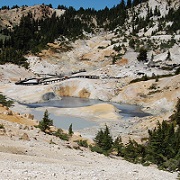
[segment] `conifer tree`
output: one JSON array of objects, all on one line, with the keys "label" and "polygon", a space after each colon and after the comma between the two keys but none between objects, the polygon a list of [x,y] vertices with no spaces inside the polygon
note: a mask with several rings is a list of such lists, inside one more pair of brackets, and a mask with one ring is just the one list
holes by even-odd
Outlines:
[{"label": "conifer tree", "polygon": [[113,140],[110,134],[108,126],[106,124],[104,132],[101,128],[100,132],[99,130],[94,140],[99,147],[103,149],[101,150],[107,151],[111,149],[113,144]]},{"label": "conifer tree", "polygon": [[140,47],[138,58],[137,56],[138,61],[145,61],[146,63],[147,59],[147,50],[146,49],[142,47],[141,49]]},{"label": "conifer tree", "polygon": [[133,6],[135,6],[139,4],[140,2],[140,0],[133,0]]},{"label": "conifer tree", "polygon": [[74,133],[72,129],[72,123],[71,123],[68,130],[69,135],[72,135]]},{"label": "conifer tree", "polygon": [[176,105],[176,111],[175,109],[174,114],[173,113],[170,117],[171,120],[175,122],[180,126],[180,100],[179,97]]},{"label": "conifer tree", "polygon": [[113,146],[117,153],[117,156],[123,156],[123,151],[124,145],[123,145],[121,137],[120,136],[116,138],[113,144]]},{"label": "conifer tree", "polygon": [[49,118],[49,115],[48,110],[45,110],[43,119],[40,121],[38,127],[44,132],[45,132],[51,128],[49,127],[53,125],[53,121]]},{"label": "conifer tree", "polygon": [[171,60],[171,54],[169,50],[167,54],[166,60]]},{"label": "conifer tree", "polygon": [[130,8],[131,8],[132,4],[131,0],[127,0],[127,6],[125,7]]}]

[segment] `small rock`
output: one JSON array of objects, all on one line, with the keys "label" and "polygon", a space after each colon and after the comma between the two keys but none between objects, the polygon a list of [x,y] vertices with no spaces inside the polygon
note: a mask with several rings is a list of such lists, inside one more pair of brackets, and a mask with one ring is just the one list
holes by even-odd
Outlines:
[{"label": "small rock", "polygon": [[20,130],[24,128],[23,127],[22,125],[19,125],[19,128]]},{"label": "small rock", "polygon": [[1,128],[0,131],[0,135],[5,135],[6,134],[6,130],[3,128]]},{"label": "small rock", "polygon": [[29,130],[29,128],[30,127],[26,126],[25,125],[24,130]]},{"label": "small rock", "polygon": [[29,119],[33,120],[34,119],[34,115],[30,114],[28,114],[25,116]]},{"label": "small rock", "polygon": [[24,133],[21,137],[20,139],[23,140],[30,141],[30,139],[28,135],[26,134],[28,133]]},{"label": "small rock", "polygon": [[138,170],[134,170],[132,171],[138,173]]},{"label": "small rock", "polygon": [[4,115],[13,115],[12,111],[10,110],[6,111],[5,110]]},{"label": "small rock", "polygon": [[5,110],[9,110],[10,109],[6,106],[4,106]]},{"label": "small rock", "polygon": [[54,173],[51,175],[55,177],[56,175],[56,173]]},{"label": "small rock", "polygon": [[23,173],[28,173],[28,170],[24,170],[26,171],[23,171]]}]

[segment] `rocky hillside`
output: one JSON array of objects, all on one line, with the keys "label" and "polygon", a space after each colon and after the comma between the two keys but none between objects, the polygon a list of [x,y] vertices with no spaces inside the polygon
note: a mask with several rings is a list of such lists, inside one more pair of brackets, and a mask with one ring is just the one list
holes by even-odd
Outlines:
[{"label": "rocky hillside", "polygon": [[[29,71],[26,76],[26,70],[16,70],[16,74],[8,73],[11,65],[5,65],[1,70],[1,76],[8,82],[14,82],[21,78],[21,71],[24,77],[40,76],[44,74],[49,74],[64,75],[68,77],[75,75],[96,75],[101,79],[87,81],[74,79],[68,80],[53,86],[53,91],[61,96],[65,95],[71,96],[84,97],[118,102],[135,103],[151,107],[150,102],[157,105],[159,94],[162,94],[162,103],[165,93],[162,92],[171,89],[161,85],[166,81],[154,82],[158,80],[158,77],[178,75],[180,64],[180,50],[179,43],[180,39],[179,30],[169,28],[176,22],[176,17],[179,11],[179,4],[177,0],[173,1],[168,1],[162,0],[160,1],[151,0],[126,8],[127,15],[123,25],[114,22],[115,29],[111,30],[111,25],[102,27],[96,21],[94,28],[97,31],[89,32],[83,31],[83,36],[73,40],[69,37],[60,35],[53,43],[47,43],[46,49],[42,50],[34,55],[31,53],[25,54],[29,65]],[[124,9],[122,2],[117,7],[107,10],[99,11],[95,12],[91,11],[76,11],[72,9],[67,9],[64,17],[73,19],[81,17],[81,19],[84,23],[84,18],[88,19],[87,22],[92,20],[90,17],[96,17],[100,19],[99,14],[107,11],[108,18],[111,19],[110,12],[117,12],[121,17],[120,9]],[[17,13],[24,14],[21,12],[31,12],[34,19],[50,17],[55,11],[58,16],[65,10],[54,10],[47,6],[42,5],[33,7],[21,7]],[[179,95],[177,91],[179,87],[178,76],[167,78],[169,83],[170,79],[174,79],[168,87],[172,85],[173,99],[167,101],[174,101],[169,108],[164,108],[167,110],[173,108]],[[155,79],[147,82],[142,81],[134,84],[130,84],[131,81],[136,79],[140,81],[142,77]],[[134,89],[139,85],[143,87],[134,92],[134,96],[129,89]],[[10,10],[0,10],[8,13],[15,12],[15,8]],[[14,93],[10,94],[5,92],[9,96],[14,97]],[[145,56],[139,56],[144,51]],[[157,97],[152,101],[147,101],[152,98]],[[33,98],[28,97],[32,103]],[[33,35],[26,38],[33,38]],[[96,18],[93,18],[93,22],[95,22]],[[33,34],[38,34],[36,30]],[[136,99],[131,100],[132,96]],[[53,22],[57,20],[52,18]],[[104,24],[108,23],[104,20]],[[17,34],[21,33],[17,30]],[[31,42],[31,46],[35,44]],[[153,111],[156,107],[152,107]],[[130,94],[126,93],[130,91]],[[164,98],[169,99],[169,97]]]},{"label": "rocky hillside", "polygon": [[41,132],[32,126],[22,125],[15,123],[11,123],[0,119],[0,124],[4,124],[3,129],[0,129],[0,160],[1,164],[0,169],[2,179],[35,179],[39,180],[43,179],[47,180],[50,179],[54,180],[59,179],[77,180],[82,179],[90,180],[95,179],[110,179],[112,180],[128,178],[130,180],[138,179],[147,180],[155,179],[162,180],[166,179],[169,180],[175,180],[177,176],[177,173],[172,173],[158,170],[155,166],[147,167],[141,165],[133,164],[119,158],[110,158],[90,151],[82,147],[78,147],[76,143],[71,143],[64,141],[52,136]]},{"label": "rocky hillside", "polygon": [[[124,5],[123,1],[115,7],[98,11],[81,9],[77,11],[71,7],[64,10],[56,10],[44,5],[39,5],[31,7],[26,6],[0,10],[0,24],[1,28],[0,45],[0,93],[15,101],[13,108],[0,107],[0,136],[1,142],[0,146],[1,162],[0,172],[3,179],[22,179],[26,178],[33,179],[130,179],[176,179],[178,173],[171,173],[160,171],[155,167],[143,167],[139,165],[134,165],[116,157],[111,158],[91,152],[87,149],[80,147],[74,141],[65,142],[54,136],[46,134],[32,126],[38,122],[29,119],[31,110],[22,104],[40,102],[50,99],[50,95],[59,99],[63,96],[71,96],[115,102],[140,105],[145,112],[153,113],[151,117],[123,119],[115,107],[107,103],[86,107],[61,109],[54,107],[37,108],[36,111],[43,111],[47,108],[49,112],[58,116],[63,115],[79,117],[96,122],[101,129],[107,123],[114,137],[121,136],[124,143],[130,138],[142,143],[143,139],[147,139],[148,131],[156,127],[158,121],[169,120],[169,116],[173,113],[177,101],[180,96],[180,29],[178,23],[180,5],[179,0],[149,0],[142,3]],[[52,80],[53,82],[30,86],[19,86],[14,83],[25,78],[36,78],[40,80]],[[98,131],[97,126],[81,130],[82,135],[88,135],[93,138]],[[53,81],[54,79],[64,77],[63,81]],[[18,113],[13,112],[12,109]]]},{"label": "rocky hillside", "polygon": [[31,13],[34,20],[40,19],[38,20],[44,19],[48,17],[51,17],[53,13],[56,13],[57,16],[61,16],[64,12],[64,10],[53,9],[48,6],[42,5],[37,5],[35,6],[29,6],[15,7],[11,9],[1,9],[0,12],[0,27],[4,29],[4,28],[8,27],[8,28],[12,29],[14,26],[19,24],[22,17],[28,15],[28,13]]}]

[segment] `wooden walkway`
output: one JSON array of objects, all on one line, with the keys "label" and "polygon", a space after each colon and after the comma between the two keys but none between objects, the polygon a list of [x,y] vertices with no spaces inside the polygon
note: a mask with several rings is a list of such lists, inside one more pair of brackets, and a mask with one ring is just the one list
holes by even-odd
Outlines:
[{"label": "wooden walkway", "polygon": [[41,85],[46,85],[59,82],[64,81],[68,79],[80,78],[95,79],[120,79],[120,77],[114,77],[108,76],[102,77],[95,75],[76,75],[81,72],[86,72],[83,68],[82,70],[78,70],[80,71],[70,73],[71,75],[60,74],[56,75],[58,74],[37,74],[41,76],[41,78],[30,78],[26,79],[26,78],[15,83],[17,85],[24,85],[28,86],[33,85],[38,85],[43,84]]},{"label": "wooden walkway", "polygon": [[50,75],[53,77],[45,78],[32,78],[21,80],[15,83],[17,85],[24,85],[28,86],[33,85],[40,85],[38,84],[46,85],[59,82],[69,79],[76,78],[81,78],[96,79],[100,79],[100,77],[95,75],[86,75],[70,76],[71,77],[67,76],[61,77],[57,76],[53,75],[55,76]]}]

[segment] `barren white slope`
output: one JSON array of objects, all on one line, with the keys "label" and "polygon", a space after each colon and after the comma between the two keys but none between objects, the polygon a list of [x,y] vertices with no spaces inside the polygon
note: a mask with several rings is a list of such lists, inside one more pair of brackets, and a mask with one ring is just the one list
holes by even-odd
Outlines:
[{"label": "barren white slope", "polygon": [[[46,135],[34,128],[30,128],[29,130],[25,130],[25,125],[11,124],[0,120],[1,124],[3,122],[7,131],[6,135],[0,136],[0,165],[1,163],[0,169],[1,179],[18,180],[29,179],[45,180],[54,179],[69,180],[81,180],[79,179],[88,180],[99,180],[103,179],[116,180],[125,180],[123,179],[133,180],[137,179],[142,180],[175,180],[177,176],[177,173],[172,173],[159,170],[155,166],[149,167],[144,167],[139,164],[133,164],[131,163],[116,157],[112,158],[90,152],[85,149],[77,150],[68,148],[66,143],[52,136]],[[18,138],[22,137],[23,133],[27,133],[30,140],[21,140]],[[56,144],[50,144],[51,139]],[[68,144],[72,147],[74,145]]]}]

